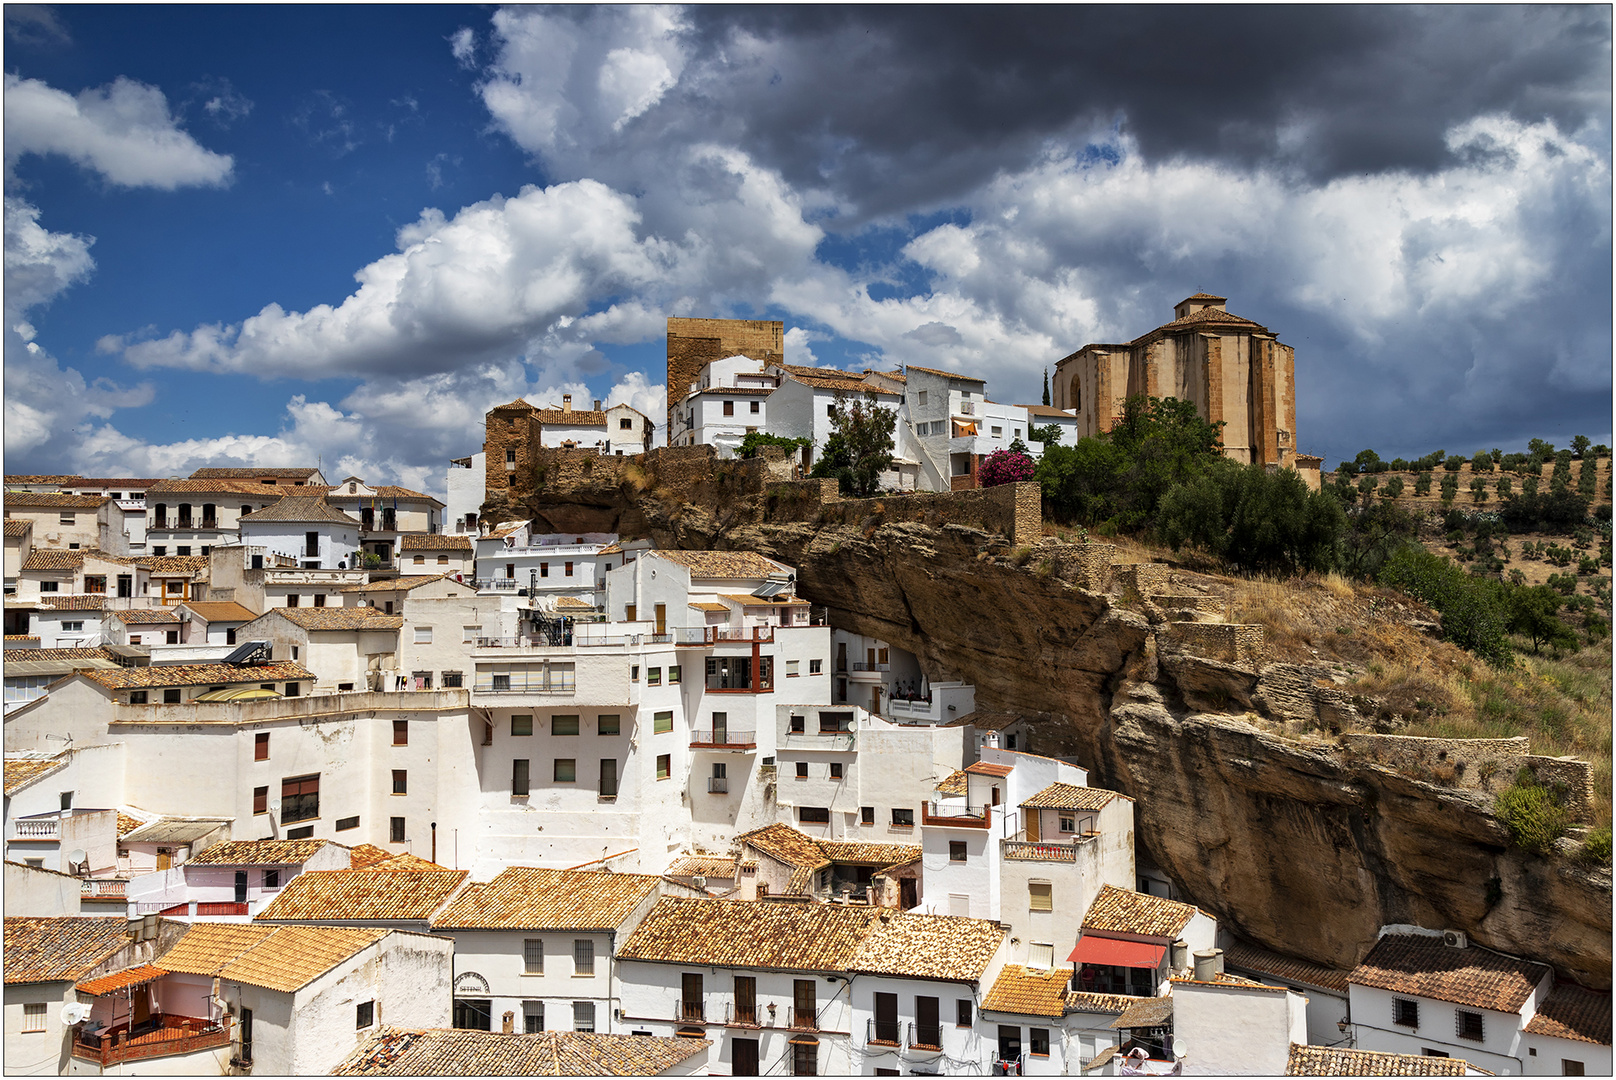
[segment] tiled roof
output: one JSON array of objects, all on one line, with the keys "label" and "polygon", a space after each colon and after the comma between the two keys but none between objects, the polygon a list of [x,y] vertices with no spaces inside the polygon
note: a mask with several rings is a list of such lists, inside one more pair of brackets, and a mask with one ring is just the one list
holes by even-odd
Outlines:
[{"label": "tiled roof", "polygon": [[41,599],[42,607],[47,610],[72,610],[76,611],[91,610],[101,611],[106,609],[106,596],[99,594],[85,594],[66,596],[46,596]]},{"label": "tiled roof", "polygon": [[79,982],[75,987],[77,991],[95,996],[102,996],[124,988],[150,982],[169,973],[166,969],[149,964],[140,964],[114,973]]},{"label": "tiled roof", "polygon": [[116,818],[116,829],[118,837],[122,839],[130,833],[149,823],[118,810]]},{"label": "tiled roof", "polygon": [[467,872],[447,870],[382,872],[339,870],[335,871],[307,871],[297,874],[283,887],[274,901],[256,915],[258,921],[328,921],[427,920],[466,879]]},{"label": "tiled roof", "polygon": [[662,897],[619,950],[619,959],[805,971],[845,972],[872,924],[885,909],[876,908],[692,899]]},{"label": "tiled roof", "polygon": [[1051,407],[1035,404],[1014,406],[1026,410],[1031,417],[1047,417],[1052,419],[1077,420],[1076,416],[1069,412]]},{"label": "tiled roof", "polygon": [[1105,807],[1109,802],[1118,797],[1118,793],[1102,789],[1078,786],[1062,783],[1053,783],[1019,804],[1022,808],[1088,811],[1096,811]]},{"label": "tiled roof", "polygon": [[1253,321],[1228,312],[1222,309],[1209,307],[1171,321],[1128,343],[1129,348],[1140,346],[1158,338],[1175,332],[1206,325],[1221,325],[1266,332],[1266,328]]},{"label": "tiled roof", "polygon": [[109,660],[115,661],[119,658],[105,647],[91,647],[89,648],[64,648],[19,650],[13,652],[11,659],[34,661],[72,661]]},{"label": "tiled roof", "polygon": [[1516,1012],[1550,970],[1545,966],[1511,958],[1477,946],[1456,948],[1445,945],[1441,936],[1387,934],[1381,938],[1349,976],[1350,983],[1502,1012]]},{"label": "tiled roof", "polygon": [[349,493],[344,490],[342,485],[333,485],[319,489],[326,492],[329,499],[346,502],[350,501],[363,503],[372,499],[387,499],[424,500],[439,502],[434,497],[428,494],[396,485],[371,485],[369,493]]},{"label": "tiled roof", "polygon": [[982,1001],[981,1008],[985,1011],[995,1011],[1047,1017],[1060,1017],[1066,1012],[1067,984],[1071,976],[1070,969],[1056,968],[1044,970],[1015,965],[1006,965],[1001,971],[992,988]]},{"label": "tiled roof", "polygon": [[13,648],[23,649],[27,649],[28,643],[32,643],[36,647],[41,639],[38,635],[15,634],[5,634],[2,639],[6,642],[13,643]]},{"label": "tiled roof", "polygon": [[501,539],[517,531],[530,523],[526,520],[521,521],[505,522],[497,523],[492,531],[480,538],[486,540]]},{"label": "tiled roof", "polygon": [[311,681],[315,675],[297,663],[282,661],[267,664],[246,666],[227,664],[184,664],[89,670],[83,672],[84,676],[110,689],[120,689],[293,681]]},{"label": "tiled roof", "polygon": [[257,618],[260,613],[254,611],[235,601],[186,601],[183,606],[208,622],[247,621]]},{"label": "tiled roof", "polygon": [[1198,909],[1190,905],[1108,885],[1103,886],[1084,917],[1083,930],[1108,931],[1158,937],[1176,938],[1188,924]]},{"label": "tiled roof", "polygon": [[210,560],[208,556],[148,556],[136,560],[136,565],[146,569],[153,575],[166,577],[177,576],[192,576],[208,569]]},{"label": "tiled roof", "polygon": [[559,608],[594,609],[594,604],[572,597],[563,596],[555,598],[554,607]]},{"label": "tiled roof", "polygon": [[952,772],[935,787],[938,794],[963,796],[967,795],[967,780],[965,772],[961,769]]},{"label": "tiled roof", "polygon": [[160,501],[163,495],[214,494],[224,494],[254,497],[267,501],[278,499],[287,491],[302,491],[306,489],[292,485],[284,486],[263,484],[257,481],[239,478],[192,478],[188,479],[167,479],[159,481],[147,489],[148,503]]},{"label": "tiled roof", "polygon": [[90,487],[139,489],[149,487],[159,482],[159,478],[101,477],[74,477],[62,486],[77,488]]},{"label": "tiled roof", "polygon": [[12,491],[6,493],[4,499],[7,509],[22,508],[96,509],[109,500],[103,496],[76,495],[53,492],[34,492]]},{"label": "tiled roof", "polygon": [[794,365],[781,365],[790,378],[806,385],[821,389],[843,390],[853,392],[891,393],[892,392],[865,382],[862,373],[854,373],[832,369],[803,367]]},{"label": "tiled roof", "polygon": [[1291,1044],[1285,1076],[1354,1076],[1427,1077],[1465,1076],[1471,1066],[1462,1058],[1401,1054],[1300,1044]]},{"label": "tiled roof", "polygon": [[353,870],[378,871],[428,871],[449,869],[431,861],[409,853],[392,853],[372,844],[362,844],[350,849],[350,865]]},{"label": "tiled roof", "polygon": [[4,760],[3,770],[4,778],[4,794],[8,797],[23,789],[36,780],[66,765],[66,759],[53,757],[43,758],[28,757],[20,758],[7,756]]},{"label": "tiled roof", "polygon": [[344,593],[407,592],[449,578],[448,573],[428,576],[412,576],[374,581],[359,585],[347,587],[341,590]]},{"label": "tiled roof", "polygon": [[1538,1006],[1535,1016],[1523,1029],[1529,1033],[1558,1037],[1608,1046],[1612,1045],[1612,996],[1609,991],[1595,992],[1571,983],[1558,983]]},{"label": "tiled roof", "polygon": [[689,608],[706,612],[723,613],[730,611],[728,605],[714,602],[695,602],[688,604]]},{"label": "tiled roof", "polygon": [[50,918],[10,917],[4,918],[4,981],[6,985],[52,981],[75,981],[129,943],[127,920],[121,917],[107,918],[72,916]]},{"label": "tiled roof", "polygon": [[304,467],[264,467],[260,468],[214,467],[196,469],[191,475],[193,479],[220,478],[241,478],[308,479],[320,471],[316,468]]},{"label": "tiled roof", "polygon": [[992,712],[984,710],[977,710],[941,726],[949,727],[971,725],[979,731],[1001,731],[1023,719],[1019,714],[1007,712]]},{"label": "tiled roof", "polygon": [[1068,1012],[1107,1013],[1120,1016],[1136,999],[1128,995],[1073,991],[1066,994],[1066,1008]]},{"label": "tiled roof", "polygon": [[535,409],[534,416],[542,424],[596,427],[603,427],[606,422],[605,411],[585,410],[565,410],[557,408]]},{"label": "tiled roof", "polygon": [[985,384],[985,380],[966,375],[958,372],[929,368],[911,364],[906,366],[906,372],[912,372],[917,371],[929,374]]},{"label": "tiled roof", "polygon": [[218,969],[217,976],[220,980],[241,982],[287,993],[299,989],[361,950],[374,944],[393,931],[383,929],[316,926],[282,926]]},{"label": "tiled roof", "polygon": [[719,594],[722,599],[727,600],[744,607],[810,606],[808,601],[784,596],[762,598],[744,594]]},{"label": "tiled roof", "polygon": [[142,624],[175,623],[181,621],[176,613],[171,608],[124,609],[112,612],[113,616],[126,624],[138,625]]},{"label": "tiled roof", "polygon": [[1253,944],[1239,941],[1232,941],[1225,947],[1225,961],[1227,965],[1287,982],[1294,982],[1336,992],[1343,995],[1347,993],[1348,972],[1319,965],[1305,960],[1284,956]]},{"label": "tiled roof", "polygon": [[1128,1029],[1163,1026],[1170,1022],[1173,1014],[1173,999],[1170,994],[1164,996],[1137,998],[1109,1025],[1112,1029]]},{"label": "tiled roof", "polygon": [[765,578],[770,574],[783,572],[784,567],[754,552],[662,550],[655,550],[644,553],[687,567],[693,578]]},{"label": "tiled roof", "polygon": [[720,856],[693,855],[679,858],[669,865],[665,872],[667,876],[684,877],[699,875],[720,878],[733,878],[737,872],[737,859],[732,856]]},{"label": "tiled roof", "polygon": [[470,551],[474,548],[471,539],[464,535],[407,533],[399,537],[399,548],[403,551],[436,551],[459,550]]},{"label": "tiled roof", "polygon": [[638,906],[656,891],[659,879],[654,876],[542,869],[526,867],[509,867],[480,888],[466,890],[431,922],[434,928],[592,930],[616,929],[624,922]]},{"label": "tiled roof", "polygon": [[814,838],[784,823],[775,824],[737,836],[735,843],[749,845],[787,865],[815,869],[826,864],[830,861]]},{"label": "tiled roof", "polygon": [[861,863],[881,867],[893,866],[914,861],[922,856],[921,845],[868,843],[848,841],[816,840],[816,844],[827,860],[837,863]]},{"label": "tiled roof", "polygon": [[85,551],[42,548],[34,548],[21,567],[21,571],[72,570],[82,568]]},{"label": "tiled roof", "polygon": [[330,841],[319,839],[283,840],[262,839],[229,841],[212,847],[189,860],[193,865],[287,865],[304,863]]},{"label": "tiled roof", "polygon": [[981,978],[1007,933],[999,922],[955,916],[893,913],[883,910],[884,917],[879,916],[847,965],[848,970],[875,974],[975,982]]},{"label": "tiled roof", "polygon": [[362,525],[359,520],[330,505],[323,496],[311,495],[288,495],[261,510],[242,516],[239,520],[244,523],[277,522],[318,523],[322,522],[346,525],[358,528]]},{"label": "tiled roof", "polygon": [[291,608],[275,607],[265,614],[279,616],[308,631],[399,630],[403,624],[402,615],[387,615],[371,607],[303,607]]},{"label": "tiled roof", "polygon": [[19,484],[63,484],[80,479],[75,475],[23,475],[9,474],[4,476],[3,481],[6,485]]},{"label": "tiled roof", "polygon": [[708,1050],[712,1043],[706,1039],[551,1031],[533,1035],[449,1029],[410,1030],[381,1027],[367,1037],[334,1071],[332,1075],[355,1076],[654,1076]]},{"label": "tiled roof", "polygon": [[191,925],[169,952],[157,958],[161,966],[172,972],[210,976],[253,946],[275,933],[281,928],[260,925],[199,922]]},{"label": "tiled roof", "polygon": [[966,767],[964,771],[968,774],[989,776],[997,778],[1008,777],[1013,771],[1014,766],[982,761],[978,761]]},{"label": "tiled roof", "polygon": [[34,523],[28,519],[16,519],[6,518],[4,522],[4,536],[8,538],[15,538],[24,536],[30,533]]}]

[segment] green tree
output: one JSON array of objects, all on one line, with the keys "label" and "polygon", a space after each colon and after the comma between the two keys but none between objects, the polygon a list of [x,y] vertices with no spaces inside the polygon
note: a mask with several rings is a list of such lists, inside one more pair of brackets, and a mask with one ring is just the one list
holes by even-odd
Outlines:
[{"label": "green tree", "polygon": [[1590,457],[1584,457],[1579,467],[1577,490],[1579,494],[1591,498],[1595,497],[1597,493],[1597,459]]},{"label": "green tree", "polygon": [[1393,476],[1387,483],[1383,495],[1385,498],[1395,500],[1402,494],[1405,486],[1405,482],[1401,476]]},{"label": "green tree", "polygon": [[1347,528],[1340,547],[1340,566],[1344,574],[1371,581],[1394,551],[1416,539],[1419,531],[1419,517],[1393,503],[1370,504],[1346,514]]},{"label": "green tree", "polygon": [[1471,460],[1472,474],[1479,474],[1493,471],[1494,461],[1490,454],[1484,450],[1478,450]]},{"label": "green tree", "polygon": [[870,497],[878,491],[881,474],[890,468],[894,451],[893,433],[897,414],[893,409],[881,406],[873,392],[860,397],[839,392],[831,409],[832,432],[810,472],[812,478],[837,478],[841,493],[855,497]]},{"label": "green tree", "polygon": [[1043,378],[1042,403],[1045,407],[1051,406],[1051,399],[1048,368],[1045,366]]},{"label": "green tree", "polygon": [[1375,493],[1378,484],[1378,480],[1376,476],[1372,474],[1368,474],[1360,477],[1357,487],[1358,493],[1367,499]]},{"label": "green tree", "polygon": [[1433,478],[1433,474],[1430,470],[1426,470],[1419,473],[1416,479],[1414,487],[1414,494],[1417,496],[1426,496],[1429,494]]},{"label": "green tree", "polygon": [[1441,504],[1446,507],[1451,506],[1457,495],[1458,489],[1458,478],[1454,473],[1450,472],[1444,475],[1441,485]]},{"label": "green tree", "polygon": [[1479,476],[1472,479],[1469,486],[1475,503],[1479,504],[1483,503],[1487,500],[1486,481]]},{"label": "green tree", "polygon": [[1500,498],[1509,498],[1512,494],[1512,480],[1507,476],[1500,476],[1497,482],[1497,492]]},{"label": "green tree", "polygon": [[1381,460],[1376,452],[1371,449],[1366,449],[1359,452],[1354,461],[1360,473],[1369,473],[1377,471]]},{"label": "green tree", "polygon": [[1029,439],[1047,445],[1060,442],[1061,427],[1057,422],[1042,426],[1029,426],[1028,435]]},{"label": "green tree", "polygon": [[1397,588],[1430,605],[1440,613],[1443,636],[1497,667],[1509,667],[1513,660],[1506,632],[1506,611],[1497,594],[1500,585],[1469,576],[1449,559],[1429,553],[1412,543],[1397,549],[1376,576],[1381,584]]},{"label": "green tree", "polygon": [[1557,650],[1562,649],[1574,650],[1577,645],[1576,635],[1558,616],[1564,600],[1556,590],[1545,585],[1513,587],[1507,589],[1505,595],[1508,600],[1507,630],[1531,639],[1534,654],[1540,652],[1541,645],[1546,644]]},{"label": "green tree", "polygon": [[807,438],[790,438],[771,434],[764,432],[754,431],[746,434],[737,451],[737,455],[742,458],[756,457],[762,448],[768,446],[780,447],[789,456],[794,456],[800,453],[801,449],[812,444],[812,440]]},{"label": "green tree", "polygon": [[1336,565],[1339,539],[1346,527],[1346,515],[1335,498],[1324,492],[1310,492],[1298,473],[1290,469],[1267,470],[1259,465],[1243,465],[1221,458],[1196,477],[1170,490],[1159,505],[1158,534],[1177,551],[1187,544],[1209,552],[1242,571],[1282,574],[1328,570]]},{"label": "green tree", "polygon": [[1580,459],[1586,459],[1591,446],[1591,440],[1587,437],[1583,435],[1577,435],[1572,440],[1572,448],[1576,457]]}]

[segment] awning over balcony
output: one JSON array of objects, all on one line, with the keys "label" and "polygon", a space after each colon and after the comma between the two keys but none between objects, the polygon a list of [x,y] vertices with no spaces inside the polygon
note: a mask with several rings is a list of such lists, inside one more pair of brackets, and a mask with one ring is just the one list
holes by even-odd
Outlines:
[{"label": "awning over balcony", "polygon": [[79,982],[74,989],[80,992],[95,996],[105,996],[126,988],[151,982],[168,974],[166,970],[150,964],[142,964],[125,970],[96,978]]},{"label": "awning over balcony", "polygon": [[1108,965],[1135,968],[1157,968],[1166,950],[1164,946],[1143,942],[1126,941],[1086,935],[1079,939],[1075,949],[1068,958],[1069,962]]}]

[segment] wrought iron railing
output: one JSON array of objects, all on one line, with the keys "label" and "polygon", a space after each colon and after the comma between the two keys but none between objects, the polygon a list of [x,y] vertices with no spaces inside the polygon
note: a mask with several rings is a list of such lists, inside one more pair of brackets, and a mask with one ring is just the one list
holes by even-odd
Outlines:
[{"label": "wrought iron railing", "polygon": [[757,745],[754,731],[728,729],[724,730],[699,729],[692,731],[690,744],[692,748],[707,747],[748,748]]},{"label": "wrought iron railing", "polygon": [[897,1019],[885,1020],[870,1018],[867,1022],[866,1042],[872,1044],[881,1044],[895,1046],[899,1044],[900,1031],[901,1025]]},{"label": "wrought iron railing", "polygon": [[919,1022],[911,1022],[908,1026],[908,1036],[907,1043],[911,1048],[941,1050],[941,1024],[923,1024]]}]

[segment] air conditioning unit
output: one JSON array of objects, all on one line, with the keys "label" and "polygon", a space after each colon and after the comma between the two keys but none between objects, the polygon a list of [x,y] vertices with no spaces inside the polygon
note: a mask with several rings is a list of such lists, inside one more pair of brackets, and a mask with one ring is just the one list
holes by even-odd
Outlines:
[{"label": "air conditioning unit", "polygon": [[1450,947],[1462,949],[1468,947],[1468,941],[1467,936],[1464,932],[1455,930],[1445,930],[1442,935],[1444,945]]}]

